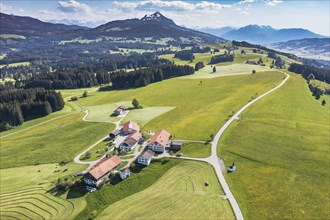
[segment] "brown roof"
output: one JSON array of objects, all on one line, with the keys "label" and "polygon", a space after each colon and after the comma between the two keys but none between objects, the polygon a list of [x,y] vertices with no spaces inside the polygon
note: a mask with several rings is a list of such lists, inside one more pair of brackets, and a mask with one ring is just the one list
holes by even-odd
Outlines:
[{"label": "brown roof", "polygon": [[169,140],[169,139],[171,135],[170,133],[162,129],[162,130],[159,131],[153,135],[149,142],[149,144],[155,142],[156,142],[165,147],[168,144]]},{"label": "brown roof", "polygon": [[121,169],[120,172],[124,173],[122,172],[128,172],[129,170],[130,172],[129,167],[125,167]]},{"label": "brown roof", "polygon": [[97,180],[113,169],[121,163],[123,161],[117,156],[113,156],[109,158],[106,158],[102,160],[93,166],[89,172],[89,174],[95,178]]},{"label": "brown roof", "polygon": [[123,124],[123,130],[125,133],[130,129],[137,131],[141,130],[140,129],[140,126],[136,123],[132,121],[129,121]]},{"label": "brown roof", "polygon": [[136,131],[138,132],[135,132],[132,134],[126,137],[125,141],[124,142],[130,146],[133,146],[134,145],[140,140],[141,136],[140,132]]},{"label": "brown roof", "polygon": [[153,158],[151,157],[154,156],[155,154],[153,151],[149,150],[148,150],[144,152],[139,156],[147,159]]}]

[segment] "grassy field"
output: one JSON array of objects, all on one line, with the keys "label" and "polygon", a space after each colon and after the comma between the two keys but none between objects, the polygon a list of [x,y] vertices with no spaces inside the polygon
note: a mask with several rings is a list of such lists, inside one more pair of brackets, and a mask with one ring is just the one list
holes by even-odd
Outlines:
[{"label": "grassy field", "polygon": [[213,66],[209,65],[206,66],[198,71],[196,71],[194,75],[185,76],[185,78],[190,79],[199,79],[214,78],[218,77],[229,76],[247,74],[252,74],[252,70],[254,70],[257,72],[262,72],[273,71],[269,68],[256,65],[243,64],[235,63],[237,64],[232,64],[224,66],[217,66],[216,68],[216,72],[213,73]]},{"label": "grassy field", "polygon": [[103,92],[91,92],[87,98],[78,100],[83,105],[100,105],[106,103],[112,103],[119,102],[123,100],[131,100],[136,97],[143,106],[172,106],[176,108],[148,122],[143,128],[144,131],[164,129],[168,130],[173,135],[175,139],[202,140],[207,140],[211,133],[215,133],[220,126],[226,121],[232,112],[237,110],[251,99],[256,93],[260,94],[272,88],[283,79],[283,75],[277,72],[258,73],[254,74],[226,77],[221,77],[210,79],[203,79],[202,86],[199,79],[193,79],[187,80],[183,78],[177,78],[156,83],[141,88]]},{"label": "grassy field", "polygon": [[237,172],[225,176],[247,219],[330,219],[330,213],[329,189],[330,161],[329,143],[330,143],[329,107],[321,105],[311,94],[304,79],[299,75],[291,74],[290,78],[284,86],[272,94],[262,99],[250,107],[241,115],[240,120],[234,122],[224,134],[219,145],[219,154],[228,166],[234,161],[237,166]]},{"label": "grassy field", "polygon": [[89,110],[89,114],[86,119],[89,120],[93,121],[106,122],[114,122],[120,120],[120,118],[118,117],[112,117],[111,115],[114,111],[115,109],[121,105],[123,105],[127,107],[131,107],[131,101],[124,101],[115,103],[99,105],[91,106],[87,106],[85,107]]},{"label": "grassy field", "polygon": [[198,143],[192,142],[185,143],[187,142],[185,142],[184,141],[182,150],[180,152],[184,153],[183,154],[183,156],[189,157],[202,158],[209,157],[211,154],[211,144]]},{"label": "grassy field", "polygon": [[13,63],[6,65],[0,65],[0,69],[6,67],[10,67],[25,66],[29,66],[30,64],[30,62],[19,62],[17,63]]},{"label": "grassy field", "polygon": [[162,160],[153,161],[150,166],[143,168],[141,171],[140,169],[131,172],[131,176],[127,179],[116,184],[107,185],[101,189],[88,195],[86,198],[88,204],[86,207],[75,219],[83,220],[93,218],[100,213],[106,208],[110,205],[125,198],[148,188],[167,172],[171,168],[183,162],[182,160],[174,159],[164,159]]},{"label": "grassy field", "polygon": [[[55,219],[69,219],[75,217],[86,205],[85,197],[75,198],[68,198],[67,193],[57,197],[47,191],[55,186],[52,182],[63,176],[84,170],[86,166],[71,163],[57,168],[55,164],[45,164],[34,166],[27,166],[3,169],[0,169],[0,217],[4,219],[15,219],[15,217],[19,219]],[[58,173],[54,171],[58,169]]]},{"label": "grassy field", "polygon": [[153,119],[170,111],[176,108],[174,107],[145,107],[142,109],[136,109],[130,110],[129,114],[124,118],[123,122],[129,121],[131,120],[136,122],[141,126],[143,126]]},{"label": "grassy field", "polygon": [[63,117],[41,126],[36,127],[14,135],[7,137],[1,139],[1,147],[0,149],[1,159],[0,163],[2,168],[48,163],[58,162],[67,157],[71,159],[81,151],[91,145],[114,129],[114,125],[109,123],[93,123],[83,122],[81,119],[84,114],[75,114]]},{"label": "grassy field", "polygon": [[[121,200],[111,205],[100,214],[96,219],[105,219],[109,218],[114,219],[235,219],[228,201],[219,197],[224,194],[219,184],[216,176],[211,166],[205,163],[188,161],[184,161],[171,169],[156,182],[145,190]],[[209,186],[205,187],[205,181],[209,181]]]}]

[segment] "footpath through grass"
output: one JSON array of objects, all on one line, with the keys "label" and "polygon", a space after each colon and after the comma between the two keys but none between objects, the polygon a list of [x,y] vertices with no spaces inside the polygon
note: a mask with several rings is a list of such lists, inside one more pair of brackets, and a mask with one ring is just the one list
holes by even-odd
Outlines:
[{"label": "footpath through grass", "polygon": [[[96,219],[182,219],[235,219],[228,200],[221,198],[223,192],[213,169],[209,164],[191,161],[184,161],[172,168],[153,184],[146,189],[140,192],[119,201],[111,205],[100,214]],[[205,181],[208,181],[209,186],[205,186]]]},{"label": "footpath through grass", "polygon": [[0,139],[1,143],[0,154],[0,160],[1,168],[16,167],[20,166],[59,162],[66,158],[72,159],[79,153],[103,137],[108,133],[113,130],[115,126],[109,123],[93,123],[85,122],[81,120],[83,113],[66,116],[49,123],[19,133],[11,136]]},{"label": "footpath through grass", "polygon": [[243,212],[244,216],[248,219],[330,219],[329,183],[330,167],[329,145],[330,141],[330,117],[329,106],[322,106],[319,101],[315,100],[308,88],[306,83],[299,75],[291,74],[290,78],[283,87],[252,105],[241,115],[240,120],[233,123],[224,134],[219,145],[219,156],[223,157],[227,166],[234,162],[237,166],[237,171],[225,176]]}]

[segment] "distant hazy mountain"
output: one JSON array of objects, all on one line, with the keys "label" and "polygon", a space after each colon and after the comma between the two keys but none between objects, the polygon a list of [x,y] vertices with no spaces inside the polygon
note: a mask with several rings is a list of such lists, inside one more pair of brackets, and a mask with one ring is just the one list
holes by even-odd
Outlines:
[{"label": "distant hazy mountain", "polygon": [[225,26],[227,27],[216,28],[212,28],[208,27],[204,28],[195,28],[195,30],[201,31],[207,33],[217,36],[219,36],[219,37],[225,34],[226,33],[230,32],[228,31],[236,30],[237,28],[229,26]]},{"label": "distant hazy mountain", "polygon": [[51,23],[56,24],[63,24],[71,26],[77,26],[85,28],[93,28],[100,25],[101,24],[105,22],[97,22],[82,20],[77,20],[63,19],[59,20],[53,19],[51,20],[50,20],[45,21]]},{"label": "distant hazy mountain", "polygon": [[230,27],[229,26],[220,28],[197,28],[197,30],[201,31],[230,40],[245,41],[250,42],[256,44],[269,44],[273,43],[299,39],[312,38],[321,38],[325,36],[316,34],[308,30],[299,28],[279,29],[275,29],[270,26],[249,25],[240,28]]},{"label": "distant hazy mountain", "polygon": [[300,56],[306,58],[315,59],[330,60],[330,38],[308,38],[310,39],[291,40],[291,41],[275,43],[271,45],[274,49],[295,54],[295,55]]},{"label": "distant hazy mountain", "polygon": [[84,29],[84,28],[75,25],[71,26],[62,24],[55,24],[44,22],[34,18],[28,17],[24,17],[12,15],[8,15],[0,12],[1,25],[0,26],[0,34],[15,34],[22,35],[27,37],[32,36],[49,36],[67,33]]}]

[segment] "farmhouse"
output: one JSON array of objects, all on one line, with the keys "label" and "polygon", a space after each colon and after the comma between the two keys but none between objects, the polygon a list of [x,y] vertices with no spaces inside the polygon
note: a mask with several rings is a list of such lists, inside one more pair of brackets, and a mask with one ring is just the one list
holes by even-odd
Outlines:
[{"label": "farmhouse", "polygon": [[154,134],[148,143],[148,148],[156,152],[164,152],[165,150],[165,149],[169,143],[169,139],[170,139],[171,135],[170,133],[164,130],[161,130]]},{"label": "farmhouse", "polygon": [[124,167],[126,168],[121,169],[119,173],[121,178],[121,179],[125,179],[130,176],[130,171],[128,167]]},{"label": "farmhouse", "polygon": [[126,139],[120,144],[119,148],[122,150],[130,151],[142,140],[142,136],[140,132],[138,131],[135,132],[126,137]]},{"label": "farmhouse", "polygon": [[182,142],[178,141],[172,141],[170,146],[170,150],[172,150],[177,151],[182,149],[182,144],[183,146]]},{"label": "farmhouse", "polygon": [[98,187],[103,181],[105,178],[105,177],[109,175],[110,171],[116,168],[121,164],[122,160],[117,156],[112,156],[114,157],[109,157],[104,159],[100,161],[91,168],[84,176],[84,180],[87,185],[90,185]]},{"label": "farmhouse", "polygon": [[132,121],[127,121],[129,122],[124,123],[122,128],[122,132],[124,135],[128,135],[138,131],[139,133],[140,129],[140,126],[136,123]]},{"label": "farmhouse", "polygon": [[122,113],[128,109],[124,106],[119,106],[113,113],[114,116],[118,116],[124,114]]},{"label": "farmhouse", "polygon": [[153,151],[149,150],[145,151],[142,153],[141,154],[138,158],[138,161],[136,161],[140,164],[148,166],[150,164],[151,160],[155,153]]}]

